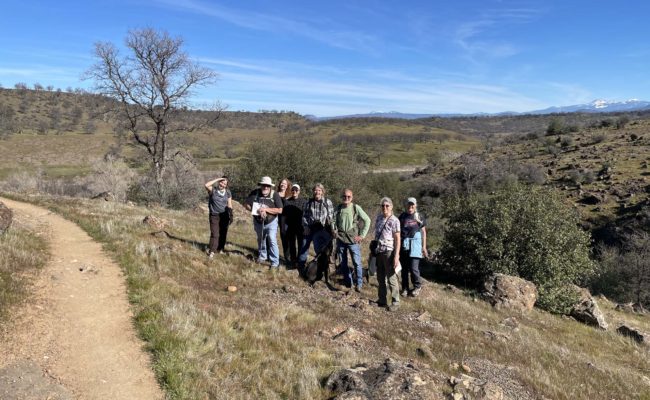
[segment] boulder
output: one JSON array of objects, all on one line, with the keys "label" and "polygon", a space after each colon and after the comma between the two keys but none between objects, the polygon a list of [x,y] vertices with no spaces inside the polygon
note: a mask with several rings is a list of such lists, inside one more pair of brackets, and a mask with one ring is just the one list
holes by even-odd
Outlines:
[{"label": "boulder", "polygon": [[483,284],[483,297],[494,306],[498,308],[504,307],[524,311],[532,310],[537,299],[538,292],[536,287],[533,283],[518,277],[511,276],[503,274],[493,274],[486,279]]},{"label": "boulder", "polygon": [[570,316],[583,323],[605,330],[609,327],[605,320],[604,316],[597,304],[595,300],[587,289],[573,286],[574,290],[578,293],[579,297],[578,301],[572,308],[569,313]]},{"label": "boulder", "polygon": [[163,231],[167,224],[167,221],[163,219],[156,217],[152,215],[148,215],[143,219],[142,223],[148,225],[157,231]]},{"label": "boulder", "polygon": [[629,302],[630,303],[621,303],[616,305],[615,310],[625,312],[629,313],[644,314],[646,313],[646,311],[642,304]]},{"label": "boulder", "polygon": [[450,377],[449,382],[453,388],[451,396],[452,399],[466,399],[489,400],[504,400],[506,397],[502,389],[493,383],[488,381],[475,378],[461,373],[458,377]]},{"label": "boulder", "polygon": [[13,218],[13,214],[12,211],[1,202],[0,203],[0,235],[4,234],[9,228],[11,226]]},{"label": "boulder", "polygon": [[420,399],[439,400],[446,399],[445,392],[446,386],[445,377],[428,369],[421,370],[410,363],[403,363],[388,359],[382,363],[371,367],[364,365],[349,369],[345,369],[334,372],[326,381],[325,388],[334,394],[336,399]]},{"label": "boulder", "polygon": [[650,346],[650,334],[642,331],[638,328],[623,324],[616,329],[617,333],[630,338],[639,344],[647,346]]}]

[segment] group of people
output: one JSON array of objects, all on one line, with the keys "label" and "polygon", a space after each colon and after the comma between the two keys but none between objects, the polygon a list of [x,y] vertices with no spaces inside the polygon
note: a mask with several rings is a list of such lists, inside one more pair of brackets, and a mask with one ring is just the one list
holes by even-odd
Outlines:
[{"label": "group of people", "polygon": [[[345,189],[341,194],[341,201],[336,207],[327,196],[324,186],[318,182],[312,189],[312,195],[308,198],[301,196],[301,187],[287,179],[280,180],[276,190],[271,178],[265,175],[244,202],[244,206],[251,212],[258,245],[258,262],[269,262],[272,270],[280,267],[280,256],[277,235],[279,229],[284,261],[288,268],[298,268],[302,275],[305,271],[309,252],[312,246],[317,258],[324,253],[334,239],[336,243],[335,252],[338,263],[338,270],[343,274],[345,286],[360,292],[363,284],[363,266],[361,258],[361,244],[368,234],[371,226],[370,218],[360,205],[353,203],[354,196],[351,189]],[[422,286],[419,268],[420,259],[428,256],[426,244],[426,220],[417,212],[417,200],[410,196],[405,202],[405,211],[397,217],[393,214],[393,201],[385,196],[379,203],[380,209],[375,220],[374,238],[370,245],[378,282],[378,304],[391,310],[398,309],[401,296],[418,296]],[[205,186],[209,196],[210,226],[211,235],[207,252],[210,259],[216,254],[223,252],[229,224],[232,220],[232,195],[228,189],[228,178],[224,176],[207,182]],[[397,276],[401,268],[401,292]],[[352,268],[348,263],[348,252],[352,262]]]}]

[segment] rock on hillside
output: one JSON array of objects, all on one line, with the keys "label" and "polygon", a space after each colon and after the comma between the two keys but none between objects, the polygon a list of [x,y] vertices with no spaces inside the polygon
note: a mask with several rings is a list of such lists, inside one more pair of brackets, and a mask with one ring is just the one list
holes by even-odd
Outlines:
[{"label": "rock on hillside", "polygon": [[12,223],[12,220],[13,216],[12,211],[1,202],[0,203],[0,235],[1,235],[8,230]]},{"label": "rock on hillside", "polygon": [[[463,373],[456,376],[447,377],[441,373],[425,367],[419,368],[411,363],[398,362],[392,359],[388,359],[381,363],[371,366],[363,365],[352,368],[339,370],[332,373],[325,383],[325,388],[335,395],[334,399],[340,400],[398,399],[406,400],[411,399],[434,400],[443,399],[466,400],[472,399],[481,400],[494,400],[527,399],[534,398],[531,394],[515,385],[507,392],[492,378],[478,378]],[[508,384],[508,378],[502,381]]]},{"label": "rock on hillside", "polygon": [[532,283],[521,278],[498,273],[490,276],[484,281],[483,288],[483,297],[494,306],[498,308],[502,307],[515,309],[523,311],[530,311],[534,307],[538,294],[536,286]]},{"label": "rock on hillside", "polygon": [[573,307],[570,312],[570,316],[574,317],[577,320],[586,324],[605,330],[609,327],[606,322],[603,314],[597,304],[595,300],[587,289],[574,286],[574,288],[579,295],[578,302]]},{"label": "rock on hillside", "polygon": [[369,367],[364,365],[349,369],[343,369],[335,372],[327,379],[325,387],[336,395],[335,399],[416,399],[442,400],[447,398],[443,393],[443,389],[447,387],[446,381],[444,376],[427,369],[419,369],[410,363],[404,364],[388,358],[383,363]]},{"label": "rock on hillside", "polygon": [[650,346],[650,333],[644,332],[637,328],[623,324],[617,329],[617,333],[630,338],[639,344],[647,346]]}]

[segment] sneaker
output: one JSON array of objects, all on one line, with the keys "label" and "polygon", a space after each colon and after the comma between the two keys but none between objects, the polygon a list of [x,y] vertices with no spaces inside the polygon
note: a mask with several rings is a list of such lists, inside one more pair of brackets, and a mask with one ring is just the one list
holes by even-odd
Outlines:
[{"label": "sneaker", "polygon": [[408,296],[408,289],[405,289],[400,292],[400,296],[404,297]]},{"label": "sneaker", "polygon": [[388,307],[388,311],[395,311],[399,309],[400,307],[400,303],[398,302],[394,302]]},{"label": "sneaker", "polygon": [[215,253],[213,252],[208,252],[208,259],[212,260],[214,257]]},{"label": "sneaker", "polygon": [[412,291],[411,296],[413,297],[417,297],[421,292],[421,288],[417,287],[419,288],[416,288]]}]

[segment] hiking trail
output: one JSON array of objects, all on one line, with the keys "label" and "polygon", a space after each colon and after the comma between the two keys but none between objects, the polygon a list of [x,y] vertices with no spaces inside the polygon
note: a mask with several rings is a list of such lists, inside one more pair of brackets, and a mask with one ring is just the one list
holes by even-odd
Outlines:
[{"label": "hiking trail", "polygon": [[43,208],[29,204],[0,198],[14,213],[14,223],[45,237],[48,243],[50,258],[34,280],[27,301],[12,310],[10,323],[0,327],[0,398],[7,400],[28,399],[162,399],[163,395],[151,368],[149,357],[135,331],[126,292],[125,279],[119,266],[102,251],[101,245],[90,238],[79,226]]}]

